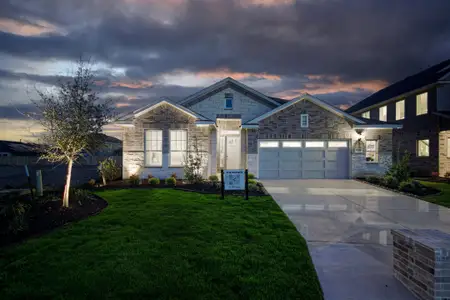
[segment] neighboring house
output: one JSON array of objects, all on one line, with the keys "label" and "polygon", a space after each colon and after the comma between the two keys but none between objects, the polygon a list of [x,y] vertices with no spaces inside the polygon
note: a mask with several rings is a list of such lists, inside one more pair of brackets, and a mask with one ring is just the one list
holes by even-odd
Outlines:
[{"label": "neighboring house", "polygon": [[450,169],[450,59],[449,59],[414,75],[408,77],[377,92],[348,109],[346,112],[355,116],[394,123],[403,124],[403,129],[393,131],[394,151],[394,158],[395,162],[406,150],[411,154],[410,165],[413,172],[418,176],[429,176],[438,171],[440,176],[444,176]]},{"label": "neighboring house", "polygon": [[35,144],[25,143],[13,141],[0,141],[0,157],[21,156],[27,156],[31,157],[40,155],[36,149],[37,147]]},{"label": "neighboring house", "polygon": [[100,138],[104,139],[104,144],[102,145],[100,149],[91,154],[94,156],[118,156],[122,155],[122,142],[120,139],[110,136],[103,134],[102,133]]},{"label": "neighboring house", "polygon": [[227,78],[175,103],[168,99],[162,99],[119,118],[116,124],[123,127],[123,177],[128,178],[135,173],[145,179],[149,174],[162,178],[175,173],[182,179],[184,155],[196,140],[201,146],[206,156],[203,176],[219,173],[221,169],[243,169],[247,168],[259,178],[349,178],[369,173],[383,173],[390,167],[392,162],[392,130],[401,126],[384,122],[365,120],[351,115],[310,95],[301,96],[290,101],[269,97],[231,78]]}]

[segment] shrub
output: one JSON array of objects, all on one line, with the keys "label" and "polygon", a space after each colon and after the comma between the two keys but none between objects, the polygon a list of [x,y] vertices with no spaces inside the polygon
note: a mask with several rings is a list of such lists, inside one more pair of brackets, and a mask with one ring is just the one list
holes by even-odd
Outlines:
[{"label": "shrub", "polygon": [[379,176],[375,175],[371,175],[366,177],[366,181],[373,184],[380,184],[381,182],[381,178]]},{"label": "shrub", "polygon": [[399,190],[405,192],[407,192],[412,189],[412,186],[411,181],[403,181],[401,182],[400,182],[399,186]]},{"label": "shrub", "polygon": [[259,186],[258,185],[253,183],[249,183],[248,187],[249,191],[254,192],[256,192],[260,190]]},{"label": "shrub", "polygon": [[14,192],[5,194],[0,197],[0,234],[16,234],[27,229],[28,227],[28,213],[31,209],[30,200],[19,192]]},{"label": "shrub", "polygon": [[248,173],[248,179],[255,179],[256,178],[254,174],[250,173]]},{"label": "shrub", "polygon": [[131,175],[129,179],[130,184],[136,186],[140,184],[140,179],[139,175],[135,174],[133,175]]},{"label": "shrub", "polygon": [[154,177],[150,172],[147,177],[148,180]]},{"label": "shrub", "polygon": [[76,202],[81,206],[90,201],[90,194],[87,190],[74,188],[72,189],[70,189],[70,194],[69,199]]},{"label": "shrub", "polygon": [[150,185],[159,185],[160,183],[160,182],[159,178],[153,177],[151,178],[150,178],[148,182],[149,182]]},{"label": "shrub", "polygon": [[439,177],[439,172],[432,172],[432,177]]},{"label": "shrub", "polygon": [[106,185],[107,181],[112,181],[117,179],[120,178],[121,171],[121,167],[117,166],[116,162],[113,158],[109,157],[109,158],[99,162],[98,170],[102,179],[104,184]]},{"label": "shrub", "polygon": [[218,176],[216,175],[211,175],[210,177],[209,175],[209,180],[214,183],[218,182],[219,180]]},{"label": "shrub", "polygon": [[410,154],[407,152],[405,152],[400,161],[392,166],[387,173],[387,175],[389,175],[397,179],[398,182],[408,181],[409,180],[411,176],[409,168],[409,164]]},{"label": "shrub", "polygon": [[450,178],[450,172],[446,172],[444,176],[446,178]]},{"label": "shrub", "polygon": [[175,172],[171,174],[171,178],[173,178],[177,179],[177,174]]},{"label": "shrub", "polygon": [[250,179],[249,177],[248,182],[249,186],[251,184],[255,184],[256,185],[257,184],[257,180],[253,179]]},{"label": "shrub", "polygon": [[390,175],[386,175],[383,179],[383,184],[388,187],[394,189],[398,189],[399,187],[399,181],[394,177]]},{"label": "shrub", "polygon": [[91,179],[88,181],[88,185],[91,187],[94,187],[96,184],[96,180],[95,179]]},{"label": "shrub", "polygon": [[202,175],[204,168],[206,165],[206,160],[207,156],[206,152],[201,150],[201,146],[197,136],[194,135],[190,140],[190,144],[188,149],[192,149],[184,156],[184,178],[190,183],[199,183],[203,181],[203,177]]},{"label": "shrub", "polygon": [[170,178],[166,178],[165,181],[166,185],[175,186],[176,186],[176,178],[174,177],[168,177]]}]

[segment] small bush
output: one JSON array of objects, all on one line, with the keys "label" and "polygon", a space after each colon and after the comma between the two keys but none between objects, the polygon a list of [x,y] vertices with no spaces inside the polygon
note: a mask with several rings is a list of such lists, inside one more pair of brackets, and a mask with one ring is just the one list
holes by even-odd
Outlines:
[{"label": "small bush", "polygon": [[154,177],[150,172],[147,177],[148,180]]},{"label": "small bush", "polygon": [[95,179],[91,179],[88,181],[88,185],[91,187],[95,187],[96,183],[96,180]]},{"label": "small bush", "polygon": [[255,179],[256,178],[254,174],[250,173],[248,173],[248,179]]},{"label": "small bush", "polygon": [[250,192],[258,192],[260,189],[258,185],[253,183],[249,183],[248,188]]},{"label": "small bush", "polygon": [[444,176],[446,178],[450,178],[450,172],[446,172]]},{"label": "small bush", "polygon": [[253,179],[250,179],[249,177],[248,182],[249,186],[251,184],[255,184],[256,185],[257,184],[257,180]]},{"label": "small bush", "polygon": [[403,181],[401,182],[400,182],[399,186],[399,190],[405,192],[406,192],[412,189],[412,186],[411,181]]},{"label": "small bush", "polygon": [[70,190],[70,197],[69,195],[70,201],[76,202],[81,206],[90,201],[90,194],[87,190],[74,188]]},{"label": "small bush", "polygon": [[373,184],[380,184],[381,182],[381,178],[379,176],[373,175],[371,175],[366,177],[366,181]]},{"label": "small bush", "polygon": [[31,207],[29,200],[26,196],[22,195],[21,192],[14,192],[12,193],[8,193],[4,195],[0,199],[0,234],[16,234],[27,229],[29,220],[28,213],[30,211]]},{"label": "small bush", "polygon": [[135,174],[136,175],[131,175],[129,179],[130,184],[136,186],[140,184],[140,179],[139,175]]},{"label": "small bush", "polygon": [[398,182],[408,181],[409,180],[411,176],[410,172],[409,167],[410,154],[407,152],[405,152],[400,161],[392,166],[387,173],[387,175],[389,175],[397,179]]},{"label": "small bush", "polygon": [[174,177],[168,177],[170,178],[166,178],[165,181],[166,185],[175,186],[176,186],[176,178]]},{"label": "small bush", "polygon": [[171,174],[171,178],[173,178],[177,179],[177,174],[175,172]]},{"label": "small bush", "polygon": [[390,175],[386,175],[383,179],[383,184],[388,187],[394,189],[398,189],[399,187],[399,181],[394,177]]},{"label": "small bush", "polygon": [[150,181],[148,181],[150,185],[158,185],[160,184],[160,180],[158,178],[154,177],[150,179],[148,180]]},{"label": "small bush", "polygon": [[219,180],[218,176],[216,175],[211,175],[210,177],[209,175],[209,180],[214,183],[218,182]]},{"label": "small bush", "polygon": [[108,181],[112,181],[117,179],[121,177],[121,167],[117,166],[116,162],[113,158],[109,157],[109,158],[99,162],[98,170],[102,179],[104,184],[108,183],[106,182]]}]

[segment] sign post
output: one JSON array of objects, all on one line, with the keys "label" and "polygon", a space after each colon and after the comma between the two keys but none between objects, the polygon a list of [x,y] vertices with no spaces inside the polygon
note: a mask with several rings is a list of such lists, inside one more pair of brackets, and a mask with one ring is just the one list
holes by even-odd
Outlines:
[{"label": "sign post", "polygon": [[28,165],[24,165],[25,171],[28,181],[28,183],[31,195],[31,198],[34,202],[34,198],[33,191],[31,178],[29,172]]},{"label": "sign post", "polygon": [[248,170],[221,170],[221,179],[222,183],[221,184],[222,188],[221,191],[222,199],[224,199],[224,190],[231,191],[245,191],[245,199],[248,200]]}]

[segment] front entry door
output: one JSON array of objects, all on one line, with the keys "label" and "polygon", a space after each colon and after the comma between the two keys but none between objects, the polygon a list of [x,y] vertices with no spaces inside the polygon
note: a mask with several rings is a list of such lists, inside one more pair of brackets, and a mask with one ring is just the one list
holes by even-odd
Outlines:
[{"label": "front entry door", "polygon": [[225,138],[226,152],[225,150],[226,164],[226,169],[239,169],[240,167],[240,157],[241,153],[240,144],[240,136],[226,136]]}]

